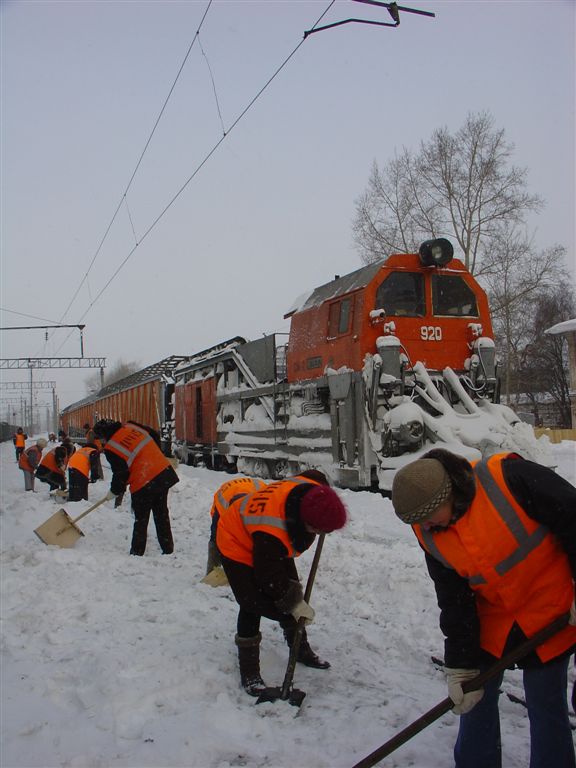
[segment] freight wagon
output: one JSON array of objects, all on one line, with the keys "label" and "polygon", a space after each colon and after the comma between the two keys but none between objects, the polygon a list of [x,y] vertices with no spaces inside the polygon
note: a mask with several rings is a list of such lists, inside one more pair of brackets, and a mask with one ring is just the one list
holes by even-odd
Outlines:
[{"label": "freight wagon", "polygon": [[103,388],[97,393],[67,407],[61,413],[62,428],[74,439],[81,442],[84,437],[83,425],[87,423],[92,426],[99,418],[110,418],[122,422],[130,419],[150,426],[159,432],[164,452],[170,456],[173,428],[173,410],[174,370],[185,358],[181,356],[172,356],[164,359]]}]

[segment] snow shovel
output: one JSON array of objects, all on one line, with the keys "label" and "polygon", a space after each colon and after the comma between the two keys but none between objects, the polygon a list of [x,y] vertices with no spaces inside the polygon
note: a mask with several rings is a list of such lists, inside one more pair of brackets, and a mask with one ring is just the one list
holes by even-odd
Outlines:
[{"label": "snow shovel", "polygon": [[81,519],[94,510],[106,501],[108,497],[104,497],[76,518],[71,519],[65,510],[61,509],[54,514],[33,532],[47,545],[57,545],[63,548],[69,548],[73,547],[77,540],[84,535],[76,524]]},{"label": "snow shovel", "polygon": [[[466,682],[462,685],[463,691],[467,692],[481,688],[491,678],[510,667],[537,647],[564,628],[568,623],[569,613],[560,616],[525,641],[475,678]],[[353,766],[353,768],[371,768],[425,728],[450,710],[454,705],[454,701],[447,697],[376,750]]]},{"label": "snow shovel", "polygon": [[[268,687],[257,699],[256,704],[267,702],[274,702],[278,700],[287,700],[291,705],[300,707],[306,695],[304,691],[293,688],[293,679],[302,637],[305,626],[305,618],[301,617],[298,621],[296,630],[282,687]],[[320,534],[317,544],[304,595],[304,601],[309,602],[312,589],[324,541],[325,534]]]},{"label": "snow shovel", "polygon": [[213,587],[228,586],[229,582],[223,567],[221,565],[215,567],[207,574],[201,579],[200,583],[206,584]]}]

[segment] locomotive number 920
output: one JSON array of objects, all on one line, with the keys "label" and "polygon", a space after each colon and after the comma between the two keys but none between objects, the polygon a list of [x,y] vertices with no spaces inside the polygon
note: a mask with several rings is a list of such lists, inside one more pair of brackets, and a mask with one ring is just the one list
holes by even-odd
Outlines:
[{"label": "locomotive number 920", "polygon": [[420,326],[420,333],[422,340],[433,341],[442,341],[442,328],[439,326],[433,326]]}]

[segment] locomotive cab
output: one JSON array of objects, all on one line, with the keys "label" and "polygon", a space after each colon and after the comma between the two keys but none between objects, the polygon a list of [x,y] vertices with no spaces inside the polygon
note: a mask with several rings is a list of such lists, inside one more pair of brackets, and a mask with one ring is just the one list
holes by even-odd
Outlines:
[{"label": "locomotive cab", "polygon": [[463,376],[475,374],[475,386],[483,379],[495,380],[495,361],[491,346],[492,328],[486,295],[462,263],[453,257],[453,246],[444,238],[423,243],[418,254],[396,254],[314,290],[302,307],[287,315],[291,318],[290,338],[287,353],[288,381],[322,377],[328,369],[337,370],[346,367],[359,372],[364,367],[366,355],[378,354],[386,361],[384,372],[399,379],[402,371],[420,361],[433,376],[449,366]]}]

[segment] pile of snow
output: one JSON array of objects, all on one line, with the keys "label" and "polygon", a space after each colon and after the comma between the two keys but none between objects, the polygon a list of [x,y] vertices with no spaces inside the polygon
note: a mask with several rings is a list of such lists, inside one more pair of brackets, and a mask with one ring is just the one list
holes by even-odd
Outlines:
[{"label": "pile of snow", "polygon": [[[143,559],[128,556],[132,519],[127,500],[118,511],[109,501],[78,523],[85,535],[69,550],[43,544],[32,532],[61,506],[50,498],[47,485],[37,483],[37,494],[26,493],[10,442],[0,447],[2,466],[0,519],[2,538],[2,764],[3,768],[115,768],[232,768],[349,768],[447,696],[442,672],[431,663],[430,655],[441,656],[443,645],[433,587],[412,531],[395,518],[390,502],[370,493],[340,492],[351,514],[347,528],[326,538],[312,597],[317,619],[308,632],[313,647],[334,666],[327,672],[296,666],[295,685],[308,693],[300,710],[284,702],[258,705],[240,689],[234,638],[237,607],[228,588],[213,588],[199,583],[204,573],[212,494],[227,476],[206,470],[180,466],[180,482],[169,494],[176,553],[162,557],[150,522],[148,549]],[[383,766],[450,767],[458,717],[448,713],[386,759]],[[504,764],[510,768],[523,768],[529,763],[529,731],[525,707],[503,696],[501,703]],[[262,670],[268,684],[281,684],[289,655],[277,625],[263,619]],[[560,475],[576,482],[576,443],[566,442],[553,447]],[[506,673],[504,692],[523,697],[520,673]],[[107,481],[90,486],[91,503],[106,495]],[[310,551],[297,560],[304,582],[314,553]],[[66,504],[68,513],[76,518],[90,503]],[[110,471],[103,461],[106,481]]]}]

